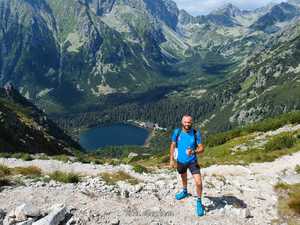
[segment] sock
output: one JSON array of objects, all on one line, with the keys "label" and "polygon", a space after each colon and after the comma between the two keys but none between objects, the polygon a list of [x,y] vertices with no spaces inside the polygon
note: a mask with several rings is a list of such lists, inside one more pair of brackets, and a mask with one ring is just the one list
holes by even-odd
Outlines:
[{"label": "sock", "polygon": [[197,201],[200,201],[202,203],[201,197],[197,197]]},{"label": "sock", "polygon": [[182,190],[184,191],[182,192],[187,192],[187,188],[185,187],[184,186]]}]

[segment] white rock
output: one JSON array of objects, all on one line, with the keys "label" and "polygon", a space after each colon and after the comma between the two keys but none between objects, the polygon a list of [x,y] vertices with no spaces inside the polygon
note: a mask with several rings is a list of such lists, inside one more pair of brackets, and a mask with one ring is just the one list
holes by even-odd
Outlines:
[{"label": "white rock", "polygon": [[133,152],[130,152],[128,156],[128,158],[133,158],[138,156],[138,154]]}]

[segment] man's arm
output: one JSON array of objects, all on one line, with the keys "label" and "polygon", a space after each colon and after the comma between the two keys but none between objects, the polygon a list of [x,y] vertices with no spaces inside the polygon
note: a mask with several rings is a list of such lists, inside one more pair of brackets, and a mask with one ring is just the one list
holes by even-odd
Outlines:
[{"label": "man's arm", "polygon": [[198,144],[197,147],[196,151],[195,149],[196,154],[200,154],[204,152],[204,148],[205,148],[203,144]]},{"label": "man's arm", "polygon": [[196,154],[202,154],[204,152],[204,148],[205,148],[203,143],[202,142],[202,137],[200,129],[198,129],[197,132],[197,137],[196,135],[197,139],[197,143],[200,143],[196,145],[198,146],[197,147],[195,151]]},{"label": "man's arm", "polygon": [[171,142],[170,149],[170,161],[174,161],[174,153],[176,145],[176,143],[175,142]]},{"label": "man's arm", "polygon": [[176,143],[172,141],[170,147],[170,168],[175,168],[174,152],[175,151]]}]

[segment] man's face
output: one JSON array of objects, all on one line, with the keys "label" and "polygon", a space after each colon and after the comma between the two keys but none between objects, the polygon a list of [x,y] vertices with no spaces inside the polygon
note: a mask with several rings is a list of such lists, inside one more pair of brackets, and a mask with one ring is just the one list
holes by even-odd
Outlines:
[{"label": "man's face", "polygon": [[192,125],[192,118],[190,117],[183,117],[182,121],[182,125],[185,130],[187,130],[191,129]]}]

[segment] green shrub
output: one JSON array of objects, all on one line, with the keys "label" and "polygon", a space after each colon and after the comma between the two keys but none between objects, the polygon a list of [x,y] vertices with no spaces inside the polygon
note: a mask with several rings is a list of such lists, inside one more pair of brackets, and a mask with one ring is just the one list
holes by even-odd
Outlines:
[{"label": "green shrub", "polygon": [[0,152],[0,158],[10,158],[11,156],[11,154],[10,153]]},{"label": "green shrub", "polygon": [[21,159],[25,161],[29,161],[33,160],[33,156],[32,158],[31,155],[27,153],[19,152],[21,153],[15,153],[11,154],[11,157],[14,158]]},{"label": "green shrub", "polygon": [[270,151],[279,150],[293,147],[294,146],[296,142],[296,138],[291,135],[292,134],[286,133],[274,137],[269,140],[265,146],[265,150]]},{"label": "green shrub", "polygon": [[206,145],[210,147],[212,147],[216,146],[221,145],[234,138],[237,137],[241,136],[241,129],[235,129],[235,130],[224,132],[213,134],[207,137],[206,141]]},{"label": "green shrub", "polygon": [[81,178],[80,179],[80,175],[77,174],[72,172],[70,173],[68,173],[60,171],[56,171],[50,174],[49,175],[51,179],[59,182],[66,183],[76,183],[80,182]]},{"label": "green shrub", "polygon": [[20,158],[21,159],[25,161],[30,161],[34,159],[30,154],[24,153],[23,153]]},{"label": "green shrub", "polygon": [[149,172],[147,168],[139,164],[135,164],[134,166],[133,164],[133,170],[138,173],[145,173]]}]

